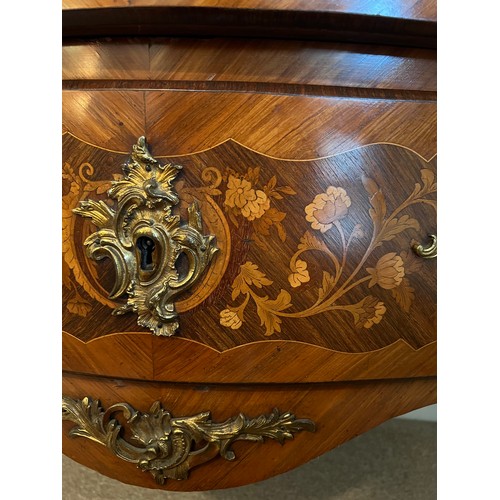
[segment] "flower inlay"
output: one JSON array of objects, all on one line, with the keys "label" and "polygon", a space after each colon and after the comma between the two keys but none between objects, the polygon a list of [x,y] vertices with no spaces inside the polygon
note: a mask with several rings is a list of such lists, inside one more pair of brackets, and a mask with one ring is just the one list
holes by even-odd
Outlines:
[{"label": "flower inlay", "polygon": [[283,288],[273,300],[268,294],[257,290],[272,285],[273,281],[252,262],[248,261],[240,266],[240,271],[232,284],[232,300],[236,301],[242,294],[244,300],[238,305],[228,305],[220,314],[220,324],[235,330],[243,326],[245,309],[250,302],[254,303],[266,336],[281,332],[283,318],[304,318],[333,311],[350,313],[356,329],[369,329],[382,322],[388,306],[374,295],[368,294],[359,302],[349,303],[349,292],[355,288],[364,287],[371,288],[376,286],[390,291],[396,302],[404,311],[408,312],[414,299],[414,291],[408,277],[418,266],[410,252],[404,250],[399,253],[391,251],[379,257],[374,267],[365,267],[366,262],[376,249],[400,234],[410,229],[418,230],[420,226],[417,220],[402,212],[412,205],[425,204],[435,207],[435,201],[427,197],[436,191],[434,172],[425,168],[420,171],[421,183],[416,183],[414,191],[398,206],[388,213],[386,201],[381,189],[374,180],[364,176],[362,180],[370,202],[369,215],[372,221],[371,239],[362,257],[350,273],[346,273],[347,256],[351,243],[369,233],[368,228],[355,224],[348,233],[342,223],[348,219],[352,200],[346,190],[339,186],[328,186],[324,192],[316,195],[310,204],[305,207],[306,220],[311,224],[311,228],[321,234],[334,230],[338,233],[341,244],[340,253],[327,246],[324,241],[308,230],[302,236],[296,251],[290,259],[288,282],[292,290],[311,282],[306,257],[307,252],[321,252],[332,264],[332,272],[324,269],[321,282],[317,288],[317,300],[313,305],[303,310],[293,311],[293,298],[291,293]]}]

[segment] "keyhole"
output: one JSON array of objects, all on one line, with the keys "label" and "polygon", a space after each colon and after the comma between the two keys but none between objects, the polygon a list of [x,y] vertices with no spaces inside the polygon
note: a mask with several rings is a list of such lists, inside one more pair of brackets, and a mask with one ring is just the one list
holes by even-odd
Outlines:
[{"label": "keyhole", "polygon": [[151,238],[144,236],[137,239],[137,247],[140,253],[140,266],[141,270],[149,271],[153,270],[154,266],[153,261],[153,253],[155,249],[155,243]]}]

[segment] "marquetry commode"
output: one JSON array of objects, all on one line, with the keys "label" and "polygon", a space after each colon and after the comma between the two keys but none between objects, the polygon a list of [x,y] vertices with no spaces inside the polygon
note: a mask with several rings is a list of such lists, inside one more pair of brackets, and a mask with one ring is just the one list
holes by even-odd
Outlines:
[{"label": "marquetry commode", "polygon": [[258,481],[294,468],[393,417],[436,402],[436,108],[435,7],[432,2],[396,2],[371,12],[374,3],[283,1],[66,1],[63,7],[63,452],[72,459],[120,481],[144,487],[187,491],[226,488]]}]

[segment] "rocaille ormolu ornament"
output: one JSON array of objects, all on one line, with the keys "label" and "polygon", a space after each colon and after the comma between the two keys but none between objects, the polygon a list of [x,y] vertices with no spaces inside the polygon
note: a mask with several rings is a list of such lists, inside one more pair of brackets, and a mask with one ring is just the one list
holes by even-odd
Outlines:
[{"label": "rocaille ormolu ornament", "polygon": [[[209,410],[193,416],[174,418],[171,413],[163,409],[159,401],[154,402],[148,413],[142,413],[126,403],[117,403],[104,410],[100,405],[99,401],[86,397],[80,400],[62,396],[62,412],[63,420],[71,421],[76,424],[69,432],[70,437],[83,437],[105,446],[118,457],[128,462],[136,463],[139,468],[152,474],[158,484],[164,484],[167,479],[186,479],[190,470],[219,456],[227,460],[235,460],[235,455],[230,446],[237,440],[264,442],[265,437],[282,443],[293,438],[294,433],[305,430],[315,432],[315,425],[310,419],[298,419],[290,412],[281,413],[276,407],[269,415],[261,415],[256,418],[250,418],[241,413],[221,423],[212,422]],[[129,431],[130,438],[123,437],[125,428]],[[120,413],[122,418],[118,420]]]},{"label": "rocaille ormolu ornament", "polygon": [[[174,301],[177,296],[192,287],[208,266],[217,250],[214,236],[203,234],[201,211],[195,200],[188,208],[188,222],[182,225],[179,215],[172,215],[172,209],[180,200],[172,184],[182,167],[170,164],[161,165],[148,151],[145,138],[141,137],[133,148],[131,158],[123,167],[124,178],[113,182],[108,192],[109,197],[117,202],[116,209],[111,208],[103,201],[84,200],[72,212],[91,219],[98,229],[87,238],[84,243],[88,257],[98,260],[108,256],[112,259],[116,272],[116,280],[109,298],[116,299],[125,294],[129,295],[126,304],[113,310],[113,314],[138,313],[138,325],[150,328],[155,335],[172,336],[179,327]],[[183,253],[186,257],[187,270],[179,273],[175,264]]]}]

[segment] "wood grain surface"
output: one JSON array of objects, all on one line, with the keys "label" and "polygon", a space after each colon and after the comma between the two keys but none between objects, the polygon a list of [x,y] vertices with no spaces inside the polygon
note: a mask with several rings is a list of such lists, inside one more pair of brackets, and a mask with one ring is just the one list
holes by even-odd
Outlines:
[{"label": "wood grain surface", "polygon": [[384,348],[366,353],[342,353],[308,344],[289,341],[273,340],[255,342],[220,352],[194,341],[180,337],[173,337],[167,341],[154,337],[148,332],[121,333],[99,338],[85,343],[68,333],[63,331],[62,350],[62,368],[68,372],[111,377],[173,382],[212,383],[304,383],[436,376],[437,370],[436,364],[437,344],[433,342],[417,350],[400,340]]},{"label": "wood grain surface", "polygon": [[117,144],[116,137],[120,136],[123,142],[135,143],[138,137],[144,133],[145,125],[144,96],[142,92],[128,91],[130,92],[113,92],[97,93],[93,92],[73,93],[67,92],[63,93],[63,133],[71,131],[83,138],[98,140],[101,147],[109,149],[115,148]]},{"label": "wood grain surface", "polygon": [[437,111],[435,102],[373,99],[352,99],[226,92],[146,91],[117,90],[93,91],[63,91],[63,129],[91,144],[128,155],[131,146],[141,134],[146,136],[154,148],[155,156],[176,156],[196,153],[214,147],[230,138],[260,153],[278,158],[300,160],[320,158],[374,143],[393,143],[412,149],[429,161],[436,153],[436,131]]},{"label": "wood grain surface", "polygon": [[[213,422],[221,422],[242,412],[251,417],[270,412],[273,407],[294,413],[297,418],[310,418],[316,423],[316,433],[303,432],[296,434],[295,438],[282,446],[270,439],[263,443],[236,442],[233,448],[237,459],[230,462],[219,457],[191,471],[188,480],[168,482],[160,488],[178,491],[208,490],[234,487],[262,480],[289,470],[314,458],[388,419],[420,407],[434,403],[436,399],[436,384],[434,378],[422,379],[328,384],[274,385],[227,385],[223,386],[179,384],[142,383],[123,380],[103,379],[66,374],[63,378],[63,394],[78,399],[88,396],[99,400],[105,408],[119,402],[125,402],[146,413],[156,399],[176,417],[189,416],[210,410]],[[70,458],[101,473],[126,483],[151,488],[159,488],[150,475],[114,456],[103,446],[83,438],[69,438],[67,434],[73,423],[65,421],[63,425],[63,451]]]},{"label": "wood grain surface", "polygon": [[434,50],[388,47],[368,45],[285,40],[242,40],[183,38],[137,38],[93,41],[67,40],[63,46],[63,88],[159,88],[163,89],[189,87],[197,83],[199,89],[202,82],[207,90],[222,90],[249,91],[253,89],[261,92],[300,93],[311,95],[350,95],[380,96],[391,98],[435,99],[436,81],[436,55]]},{"label": "wood grain surface", "polygon": [[[162,488],[183,491],[229,488],[261,480],[296,467],[392,417],[436,402],[436,260],[418,260],[410,250],[414,242],[428,243],[428,234],[436,234],[436,9],[433,0],[395,2],[304,0],[63,0],[63,395],[99,399],[104,407],[123,401],[144,412],[157,400],[176,417],[211,411],[214,422],[221,422],[242,412],[253,418],[277,408],[316,421],[316,433],[300,433],[286,444],[236,442],[234,463],[218,458],[192,471],[187,481],[170,481]],[[174,184],[181,200],[174,210],[185,220],[189,203],[199,201],[205,234],[215,234],[219,252],[199,284],[176,301],[181,326],[177,337],[159,339],[137,325],[136,315],[111,316],[116,303],[107,297],[115,277],[110,261],[93,262],[85,254],[83,241],[96,227],[71,211],[82,199],[103,200],[139,136],[146,136],[153,157],[184,166]],[[63,422],[63,451],[72,459],[120,481],[150,488],[158,487],[150,475],[113,456],[103,445],[67,435],[73,423]]]}]

